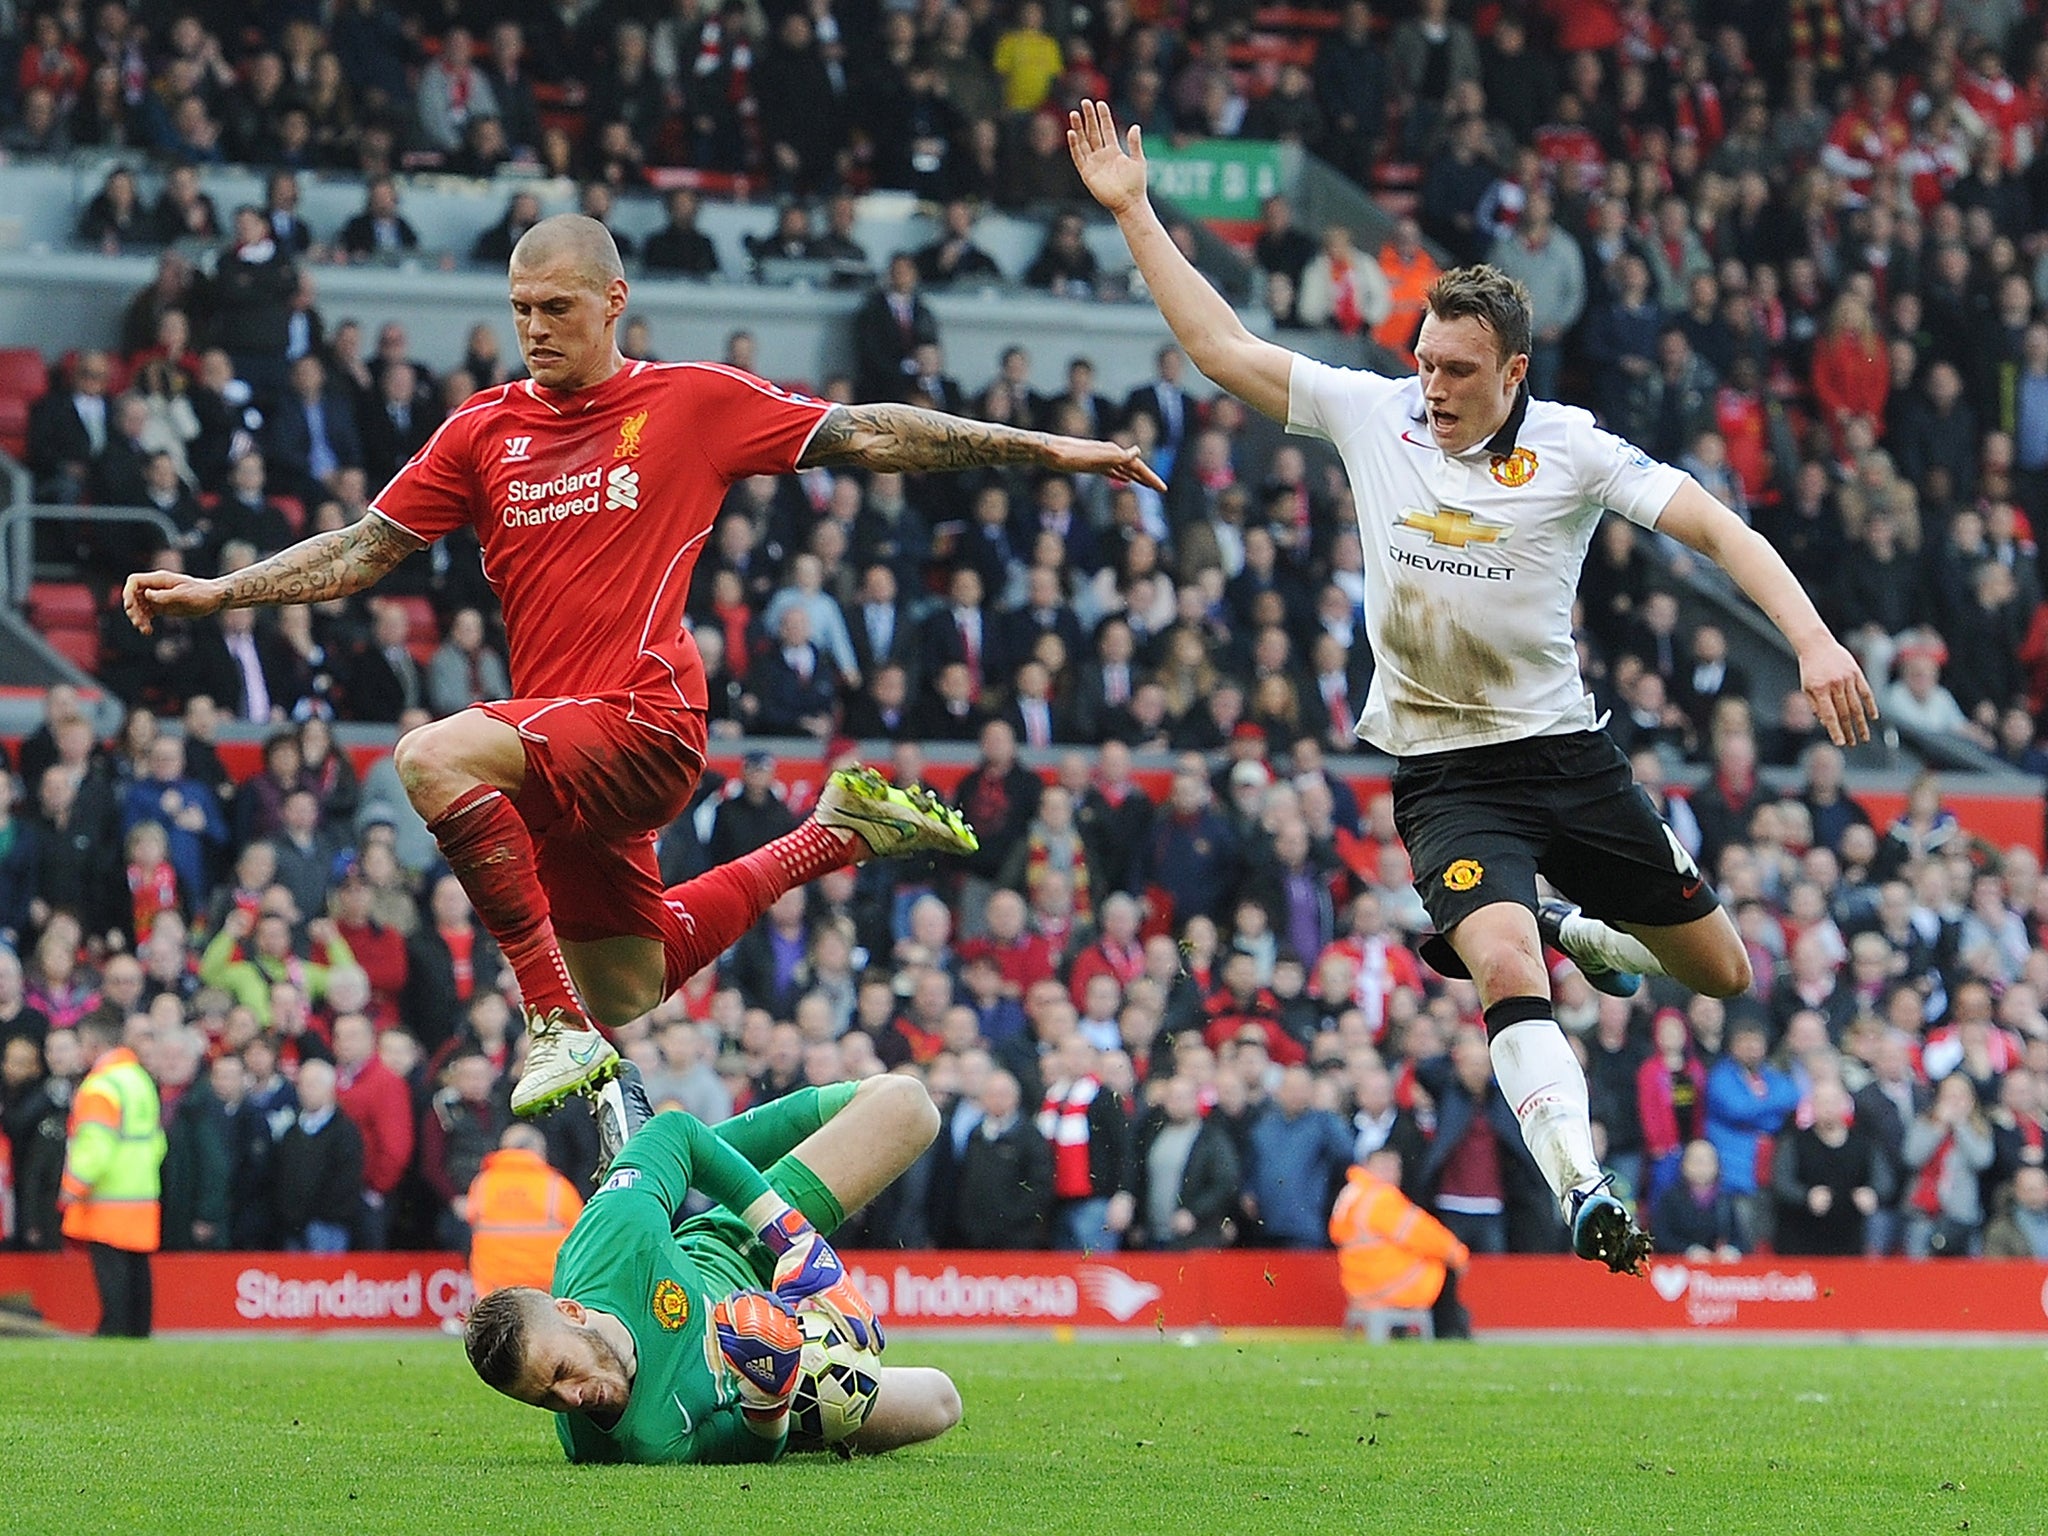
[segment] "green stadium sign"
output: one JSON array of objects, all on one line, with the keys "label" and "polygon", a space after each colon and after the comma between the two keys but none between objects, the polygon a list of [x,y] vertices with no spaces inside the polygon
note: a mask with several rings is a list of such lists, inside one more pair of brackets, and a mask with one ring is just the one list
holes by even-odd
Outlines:
[{"label": "green stadium sign", "polygon": [[1247,221],[1258,219],[1262,201],[1282,191],[1285,182],[1281,145],[1275,142],[1213,139],[1198,139],[1179,144],[1146,145],[1150,191],[1172,202],[1187,215],[1204,220]]}]

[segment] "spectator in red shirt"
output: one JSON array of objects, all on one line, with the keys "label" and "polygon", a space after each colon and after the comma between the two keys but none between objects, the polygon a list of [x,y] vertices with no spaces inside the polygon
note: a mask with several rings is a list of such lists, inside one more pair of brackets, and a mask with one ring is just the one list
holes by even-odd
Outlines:
[{"label": "spectator in red shirt", "polygon": [[84,55],[64,37],[60,21],[54,11],[43,11],[34,18],[30,43],[21,52],[17,86],[23,94],[36,87],[49,91],[61,109],[68,109],[85,84],[89,71]]},{"label": "spectator in red shirt", "polygon": [[1896,80],[1889,70],[1880,68],[1869,71],[1861,97],[1837,118],[1821,151],[1821,166],[1843,181],[1850,199],[1858,205],[1869,198],[1911,137],[1907,122],[1896,101]]},{"label": "spectator in red shirt", "polygon": [[1264,1036],[1265,1050],[1272,1060],[1286,1067],[1305,1063],[1308,1055],[1302,1045],[1287,1034],[1281,1022],[1279,1002],[1271,991],[1256,984],[1256,960],[1249,954],[1233,950],[1222,966],[1223,985],[1204,1007],[1207,1020],[1203,1039],[1213,1049],[1220,1049],[1225,1041],[1237,1038],[1241,1030],[1256,1030]]},{"label": "spectator in red shirt", "polygon": [[1654,1205],[1678,1180],[1684,1148],[1704,1135],[1705,1068],[1694,1048],[1684,1015],[1675,1008],[1660,1010],[1653,1023],[1654,1052],[1641,1063],[1636,1076],[1637,1112],[1642,1127],[1648,1176],[1642,1196],[1644,1205]]},{"label": "spectator in red shirt", "polygon": [[1986,41],[1973,52],[1971,67],[1963,71],[1957,83],[1957,95],[1976,113],[2000,151],[2003,167],[2009,171],[2024,170],[2040,144],[2036,116],[2040,103],[2031,100],[2008,75],[1999,48]]},{"label": "spectator in red shirt", "polygon": [[125,878],[131,901],[127,930],[133,942],[139,942],[149,934],[161,913],[182,914],[187,903],[175,871],[168,859],[168,842],[161,824],[154,821],[139,822],[128,832]]},{"label": "spectator in red shirt", "polygon": [[372,1250],[383,1249],[388,1228],[390,1198],[410,1163],[416,1142],[408,1087],[378,1058],[376,1028],[362,1013],[350,1013],[335,1020],[333,1036],[339,1108],[359,1130],[363,1144],[364,1213],[359,1230],[359,1247]]},{"label": "spectator in red shirt", "polygon": [[1862,298],[1847,292],[1834,302],[1827,332],[1815,346],[1810,380],[1818,413],[1830,429],[1838,453],[1842,449],[1851,420],[1867,420],[1875,437],[1882,440],[1891,382],[1888,348]]},{"label": "spectator in red shirt", "polygon": [[1138,936],[1141,914],[1137,901],[1120,892],[1112,894],[1102,903],[1100,935],[1078,954],[1072,967],[1070,991],[1077,1008],[1084,1003],[1088,983],[1099,974],[1114,979],[1122,989],[1144,972],[1144,948]]},{"label": "spectator in red shirt", "polygon": [[1770,424],[1761,391],[1757,360],[1744,352],[1733,359],[1728,379],[1716,391],[1714,402],[1714,424],[1725,445],[1729,468],[1734,472],[1750,507],[1776,502],[1777,493],[1771,476],[1774,466],[1769,446]]},{"label": "spectator in red shirt", "polygon": [[1375,892],[1365,891],[1350,906],[1350,932],[1324,949],[1316,961],[1316,972],[1322,975],[1325,961],[1334,954],[1347,958],[1353,967],[1353,989],[1350,998],[1324,997],[1325,1006],[1335,1011],[1356,1003],[1376,1040],[1384,1033],[1388,1022],[1388,1004],[1395,990],[1405,987],[1419,994],[1424,990],[1421,966],[1415,954],[1386,929],[1383,902]]},{"label": "spectator in red shirt", "polygon": [[995,962],[1003,977],[1004,995],[1019,999],[1037,981],[1053,977],[1055,969],[1055,949],[1042,935],[1027,930],[1027,909],[1023,897],[1013,890],[1000,888],[990,896],[985,917],[987,928],[985,936],[963,942],[958,948],[962,961],[985,957]]},{"label": "spectator in red shirt", "polygon": [[338,931],[371,984],[371,1000],[367,1011],[379,1029],[397,1025],[409,972],[406,938],[372,916],[372,889],[363,872],[359,855],[345,850],[336,860],[335,888],[330,901],[330,912]]}]

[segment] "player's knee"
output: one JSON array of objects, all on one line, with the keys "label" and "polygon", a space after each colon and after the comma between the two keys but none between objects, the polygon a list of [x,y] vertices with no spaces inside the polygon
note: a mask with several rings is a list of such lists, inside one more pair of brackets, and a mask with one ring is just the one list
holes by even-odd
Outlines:
[{"label": "player's knee", "polygon": [[873,1100],[889,1114],[892,1124],[900,1128],[901,1134],[920,1148],[928,1146],[937,1138],[941,1123],[938,1111],[925,1085],[915,1077],[899,1073],[889,1073],[865,1080],[857,1091]]},{"label": "player's knee", "polygon": [[1548,976],[1539,950],[1511,937],[1486,946],[1477,957],[1466,956],[1475,984],[1483,998],[1491,1000],[1528,995],[1547,995],[1549,990]]},{"label": "player's knee", "polygon": [[593,1017],[608,1028],[617,1029],[652,1011],[664,1001],[660,984],[637,977],[615,977],[590,984],[582,989],[585,1003]]},{"label": "player's knee", "polygon": [[941,1127],[941,1118],[925,1084],[918,1079],[899,1074],[888,1074],[900,1086],[893,1091],[902,1102],[901,1114],[907,1133],[920,1148],[927,1147],[936,1139]]},{"label": "player's knee", "polygon": [[1717,948],[1707,961],[1704,974],[1693,979],[1692,984],[1696,990],[1713,997],[1723,999],[1747,992],[1754,983],[1754,972],[1746,949],[1739,943]]},{"label": "player's knee", "polygon": [[457,769],[454,757],[441,732],[433,724],[414,728],[400,738],[393,751],[393,766],[405,791],[416,807],[424,800],[433,798],[441,783]]}]

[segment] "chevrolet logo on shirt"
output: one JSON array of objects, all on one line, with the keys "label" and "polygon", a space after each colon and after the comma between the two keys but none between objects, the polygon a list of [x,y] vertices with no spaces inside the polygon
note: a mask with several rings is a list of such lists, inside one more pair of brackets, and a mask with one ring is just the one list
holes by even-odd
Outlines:
[{"label": "chevrolet logo on shirt", "polygon": [[1473,544],[1492,544],[1506,538],[1512,530],[1506,525],[1480,522],[1470,513],[1452,509],[1442,509],[1427,513],[1411,509],[1403,512],[1397,520],[1397,526],[1429,534],[1431,543],[1461,550]]}]

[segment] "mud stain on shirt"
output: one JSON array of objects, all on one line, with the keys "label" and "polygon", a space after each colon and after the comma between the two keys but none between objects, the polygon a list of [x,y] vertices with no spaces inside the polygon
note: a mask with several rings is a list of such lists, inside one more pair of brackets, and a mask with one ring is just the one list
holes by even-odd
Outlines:
[{"label": "mud stain on shirt", "polygon": [[1409,733],[1420,736],[1464,735],[1473,730],[1473,713],[1489,711],[1491,690],[1510,686],[1515,675],[1509,658],[1498,648],[1436,606],[1420,588],[1397,582],[1377,639],[1390,666],[1386,667],[1387,703]]}]

